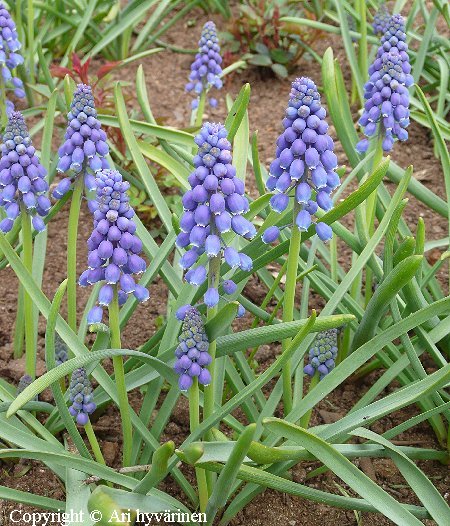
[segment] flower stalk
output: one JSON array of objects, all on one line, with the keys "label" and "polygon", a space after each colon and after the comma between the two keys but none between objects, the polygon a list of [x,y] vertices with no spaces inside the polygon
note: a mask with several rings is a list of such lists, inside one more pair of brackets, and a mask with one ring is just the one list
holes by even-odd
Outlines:
[{"label": "flower stalk", "polygon": [[[121,416],[123,439],[123,466],[129,466],[131,462],[132,448],[132,428],[130,408],[128,401],[125,379],[124,365],[122,356],[113,356],[113,364],[115,376],[115,381],[117,388],[119,410]],[[109,321],[111,337],[111,345],[113,349],[121,349],[121,343],[118,294],[117,285],[115,285],[113,299],[109,306]]]},{"label": "flower stalk", "polygon": [[[34,331],[33,306],[32,299],[24,287],[23,294],[24,320],[25,325],[26,359],[25,371],[33,380],[36,376],[36,351]],[[24,265],[30,274],[32,274],[33,260],[33,244],[30,218],[24,206],[22,205],[21,215],[22,225],[23,259]]]}]

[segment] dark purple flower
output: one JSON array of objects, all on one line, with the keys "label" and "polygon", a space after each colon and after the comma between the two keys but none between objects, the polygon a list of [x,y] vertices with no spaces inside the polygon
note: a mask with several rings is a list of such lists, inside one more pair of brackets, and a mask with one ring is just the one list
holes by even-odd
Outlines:
[{"label": "dark purple flower", "polygon": [[56,366],[60,365],[68,360],[68,349],[66,344],[59,335],[57,332],[55,335],[55,358]]},{"label": "dark purple flower", "polygon": [[380,35],[384,34],[387,28],[389,20],[391,16],[387,7],[385,3],[382,3],[374,16],[373,22],[372,24],[373,30],[376,35]]},{"label": "dark purple flower", "polygon": [[59,161],[57,170],[62,173],[70,173],[69,177],[62,179],[53,192],[53,197],[59,199],[68,192],[77,177],[84,177],[86,190],[95,190],[95,174],[100,170],[110,168],[106,158],[109,150],[106,140],[106,133],[102,130],[100,121],[98,119],[91,87],[84,84],[79,84],[74,94],[70,111],[67,116],[68,124],[64,143],[59,149]]},{"label": "dark purple flower", "polygon": [[37,231],[44,231],[45,225],[42,219],[47,215],[51,205],[45,194],[49,187],[45,179],[46,171],[40,163],[30,137],[23,117],[20,112],[12,112],[8,118],[8,123],[6,127],[1,148],[0,169],[0,204],[5,210],[7,217],[0,222],[0,231],[9,232],[23,207],[32,218],[32,224]]},{"label": "dark purple flower", "polygon": [[[191,72],[189,77],[189,81],[186,85],[186,91],[193,92],[198,96],[203,92],[208,90],[212,87],[218,89],[222,89],[222,81],[220,77],[222,71],[221,64],[222,62],[215,24],[211,21],[207,21],[203,27],[199,44],[199,50],[195,57],[195,59],[191,66]],[[217,100],[210,97],[209,102],[212,107],[217,107]],[[198,108],[198,98],[192,102],[192,109]]]},{"label": "dark purple flower", "polygon": [[199,311],[194,307],[188,306],[185,310],[182,327],[182,331],[179,337],[179,344],[175,352],[177,359],[174,366],[174,370],[179,376],[179,387],[181,391],[186,391],[192,386],[193,378],[197,377],[200,384],[207,385],[211,382],[211,377],[207,367],[211,363],[212,359],[209,353],[209,341],[205,331],[203,321]]},{"label": "dark purple flower", "polygon": [[[18,37],[15,23],[3,2],[0,2],[0,68],[4,87],[8,90],[13,90],[16,97],[21,98],[25,97],[22,80],[15,75],[15,69],[25,61],[20,53],[21,44]],[[6,113],[9,114],[14,110],[14,104],[10,101],[6,100]],[[6,99],[6,93],[0,93],[0,95]]]},{"label": "dark purple flower", "polygon": [[148,290],[136,283],[133,274],[139,274],[145,271],[146,264],[143,258],[139,255],[142,249],[142,244],[136,233],[136,225],[133,219],[135,210],[130,206],[127,191],[130,183],[123,181],[121,174],[117,170],[105,169],[97,172],[96,179],[97,196],[93,204],[94,228],[88,240],[88,270],[84,271],[80,277],[79,284],[85,286],[100,282],[105,282],[99,292],[98,303],[88,314],[88,323],[92,325],[101,323],[103,312],[102,307],[110,304],[113,298],[113,284],[118,286],[119,305],[126,301],[128,295],[133,294],[138,301],[143,302],[149,298]]},{"label": "dark purple flower", "polygon": [[[406,129],[410,122],[409,97],[408,89],[414,81],[410,73],[411,68],[407,51],[408,49],[403,18],[399,15],[395,15],[390,18],[375,59],[373,63],[369,68],[369,81],[364,85],[365,91],[364,95],[365,101],[364,110],[359,123],[364,130],[364,134],[369,138],[378,135],[383,138],[383,149],[386,153],[391,150],[396,140],[405,141],[409,137]],[[357,144],[356,149],[361,153],[368,151],[369,139],[364,139]]]},{"label": "dark purple flower", "polygon": [[309,363],[304,368],[304,372],[310,376],[314,376],[316,369],[319,373],[321,379],[329,373],[335,366],[335,360],[338,352],[337,341],[338,329],[334,328],[322,332],[317,335],[315,340],[309,351]]},{"label": "dark purple flower", "polygon": [[[337,164],[333,141],[328,133],[328,125],[325,119],[327,113],[320,102],[320,96],[314,82],[305,76],[293,82],[288,106],[283,121],[284,132],[277,139],[276,159],[270,164],[270,174],[266,184],[268,190],[276,192],[269,201],[273,210],[280,213],[287,209],[291,193],[301,207],[295,220],[296,227],[305,232],[313,222],[312,217],[319,207],[327,212],[332,206],[330,195],[340,184],[339,176],[335,171]],[[280,230],[276,227],[269,227],[262,236],[263,243],[271,243],[278,238]],[[317,225],[324,223],[316,223],[316,231],[321,239],[325,241],[331,238],[331,228],[326,232],[329,236],[324,235],[326,231]]]},{"label": "dark purple flower", "polygon": [[93,400],[93,391],[91,383],[87,375],[86,371],[83,367],[74,370],[71,377],[69,389],[69,399],[71,403],[69,410],[70,414],[76,419],[77,424],[84,426],[89,422],[89,415],[95,411],[96,405]]},{"label": "dark purple flower", "polygon": [[16,396],[17,396],[22,393],[25,389],[31,385],[32,381],[33,381],[31,376],[27,374],[24,374],[19,380],[19,382],[16,391]]},{"label": "dark purple flower", "polygon": [[[252,266],[251,258],[226,245],[223,234],[231,230],[245,239],[251,239],[257,233],[254,225],[243,216],[250,209],[242,181],[236,175],[236,171],[232,164],[231,145],[227,138],[227,131],[222,124],[205,123],[195,139],[199,151],[194,158],[195,169],[189,177],[190,188],[183,197],[184,212],[180,220],[181,232],[178,237],[177,245],[187,250],[180,260],[181,267],[188,271],[184,277],[191,285],[200,286],[206,279],[206,268],[202,265],[194,267],[201,254],[206,253],[208,258],[223,257],[230,267],[250,271]],[[205,295],[205,303],[210,307],[214,307],[219,302],[219,294],[216,288],[210,287]],[[224,288],[225,293],[230,289]]]}]

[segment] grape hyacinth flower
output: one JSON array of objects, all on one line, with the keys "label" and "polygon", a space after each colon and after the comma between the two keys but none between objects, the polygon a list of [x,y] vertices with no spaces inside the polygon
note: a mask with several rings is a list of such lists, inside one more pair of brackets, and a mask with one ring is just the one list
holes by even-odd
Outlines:
[{"label": "grape hyacinth flower", "polygon": [[[407,128],[410,122],[409,97],[408,89],[414,82],[412,75],[410,74],[411,68],[407,51],[406,37],[403,18],[399,15],[394,15],[390,19],[373,64],[369,68],[369,80],[365,85],[365,103],[363,113],[359,121],[364,130],[364,134],[369,138],[374,136],[378,133],[382,141],[382,147],[385,152],[392,150],[395,140],[406,141],[408,137]],[[369,139],[364,139],[356,145],[357,152],[364,153],[369,148]]]},{"label": "grape hyacinth flower", "polygon": [[317,370],[321,379],[327,375],[335,366],[335,361],[338,350],[337,343],[338,329],[334,328],[322,332],[318,334],[313,344],[309,350],[309,363],[304,368],[304,373],[312,377]]},{"label": "grape hyacinth flower", "polygon": [[24,374],[19,380],[19,382],[16,391],[16,396],[17,396],[22,393],[25,389],[31,385],[32,381],[33,381],[31,376],[27,374]]},{"label": "grape hyacinth flower", "polygon": [[387,7],[385,3],[381,4],[374,17],[372,25],[374,34],[376,35],[380,35],[384,34],[388,26],[388,23],[391,16]]},{"label": "grape hyacinth flower", "polygon": [[208,351],[209,347],[209,341],[205,331],[202,318],[198,310],[194,307],[188,306],[185,312],[182,327],[182,331],[179,337],[179,344],[175,352],[177,360],[174,366],[174,370],[179,376],[179,387],[181,391],[186,391],[192,386],[194,377],[197,377],[200,385],[209,385],[211,378],[210,373],[206,367],[211,363],[212,359]]},{"label": "grape hyacinth flower", "polygon": [[95,174],[100,170],[110,168],[106,158],[110,150],[106,142],[106,133],[102,130],[100,121],[98,119],[91,87],[85,84],[78,84],[71,105],[71,109],[67,116],[68,124],[64,143],[59,149],[59,162],[57,168],[58,172],[65,173],[69,172],[71,175],[62,179],[53,192],[53,197],[60,200],[70,189],[74,181],[79,177],[84,177],[86,190],[95,190]]},{"label": "grape hyacinth flower", "polygon": [[[222,60],[216,29],[214,22],[208,20],[203,27],[199,44],[199,50],[195,57],[195,59],[191,66],[191,71],[188,82],[185,88],[187,92],[193,92],[198,96],[212,87],[218,89],[222,89],[222,81],[220,77],[222,70],[221,66]],[[217,107],[217,100],[213,98],[209,98],[209,104],[213,107]],[[197,109],[199,102],[198,97],[192,103],[192,108]]]},{"label": "grape hyacinth flower", "polygon": [[30,137],[23,117],[20,112],[12,112],[9,116],[8,123],[6,127],[1,148],[0,169],[0,204],[5,210],[7,217],[0,222],[0,230],[5,233],[10,231],[22,208],[32,217],[33,227],[38,231],[44,230],[45,226],[43,218],[47,215],[51,205],[45,193],[48,189],[48,185],[45,179],[46,171],[40,163]]},{"label": "grape hyacinth flower", "polygon": [[70,414],[76,419],[77,424],[83,426],[87,424],[89,419],[89,415],[95,411],[96,405],[93,400],[93,389],[85,369],[83,367],[73,370],[70,382],[69,391],[69,399],[71,403],[69,410]]},{"label": "grape hyacinth flower", "polygon": [[67,361],[68,357],[68,349],[66,344],[59,335],[57,332],[55,335],[55,358],[56,366],[58,366]]},{"label": "grape hyacinth flower", "polygon": [[[312,80],[306,77],[295,79],[292,85],[289,103],[282,123],[284,131],[277,139],[276,159],[270,164],[270,174],[266,183],[268,190],[275,192],[270,201],[271,208],[278,213],[282,213],[288,206],[290,193],[293,192],[295,200],[300,207],[294,222],[300,231],[307,231],[313,222],[312,216],[317,212],[318,208],[327,211],[334,207],[330,195],[340,184],[339,176],[335,171],[337,164],[337,158],[334,152],[334,143],[328,132],[328,125],[325,119],[326,113],[320,101],[320,96],[316,86]],[[315,222],[316,232],[321,240],[328,241],[332,236],[331,227],[322,222]],[[270,243],[278,239],[279,231],[278,227],[270,227],[264,233],[262,238],[265,243]]]},{"label": "grape hyacinth flower", "polygon": [[[20,53],[21,44],[18,38],[15,22],[11,17],[4,3],[0,1],[0,65],[2,81],[2,89],[13,90],[16,97],[21,98],[25,97],[22,80],[15,75],[14,70],[25,61]],[[14,110],[14,104],[10,101],[6,100],[6,111],[7,115]],[[6,99],[6,93],[2,93],[0,89],[0,96]]]},{"label": "grape hyacinth flower", "polygon": [[100,282],[104,282],[99,292],[97,305],[88,313],[88,324],[101,324],[103,313],[103,307],[108,305],[112,302],[114,293],[114,286],[118,286],[118,293],[119,305],[124,304],[128,295],[133,294],[139,302],[145,302],[149,297],[148,290],[134,281],[133,274],[139,274],[145,271],[146,264],[143,258],[139,255],[142,250],[142,242],[136,234],[136,225],[133,219],[135,213],[129,202],[127,191],[130,185],[122,179],[122,175],[116,170],[107,169],[97,172],[96,183],[97,195],[92,207],[94,211],[94,229],[88,240],[88,270],[84,271],[80,277],[79,284],[85,286]]},{"label": "grape hyacinth flower", "polygon": [[[177,238],[177,246],[188,249],[180,260],[180,265],[186,272],[185,278],[191,285],[200,286],[207,280],[207,269],[203,264],[195,266],[200,256],[205,252],[210,261],[220,261],[222,256],[230,267],[248,271],[252,270],[252,261],[250,257],[226,244],[223,235],[231,230],[247,240],[255,236],[256,230],[252,223],[243,216],[249,209],[249,204],[245,194],[244,184],[236,175],[236,171],[232,164],[231,145],[227,138],[227,129],[221,124],[205,123],[195,139],[199,151],[194,158],[195,169],[188,178],[191,189],[186,192],[182,199],[184,211],[180,221],[181,232]],[[204,297],[204,301],[209,308],[215,307],[219,301],[218,287],[211,283]],[[226,280],[222,283],[224,294],[234,294],[237,285],[231,280]]]}]

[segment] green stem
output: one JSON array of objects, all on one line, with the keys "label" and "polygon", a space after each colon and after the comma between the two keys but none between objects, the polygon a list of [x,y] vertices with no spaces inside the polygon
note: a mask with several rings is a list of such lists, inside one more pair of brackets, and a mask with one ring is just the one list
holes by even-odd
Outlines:
[{"label": "green stem", "polygon": [[[301,417],[300,422],[300,426],[304,428],[308,428],[312,413],[312,409],[311,409]],[[318,374],[317,370],[311,379],[309,386],[308,392],[311,392],[314,387],[318,384],[319,380],[319,372]]]},{"label": "green stem", "polygon": [[77,302],[76,298],[77,288],[77,247],[78,229],[81,201],[84,182],[82,176],[79,176],[75,183],[70,209],[69,216],[67,250],[67,279],[68,277],[67,290],[68,324],[75,333],[77,329]]},{"label": "green stem", "polygon": [[[199,386],[197,377],[195,377],[194,382],[189,391],[189,402],[190,430],[192,434],[198,427],[200,422],[199,409],[200,405],[199,398]],[[198,488],[200,511],[205,512],[208,500],[208,488],[205,470],[200,468],[195,468]]]},{"label": "green stem", "polygon": [[28,0],[27,5],[27,34],[28,40],[27,44],[29,57],[28,60],[29,72],[31,81],[34,85],[34,9],[33,0]]},{"label": "green stem", "polygon": [[[282,321],[287,322],[293,321],[294,313],[295,296],[297,280],[297,272],[301,240],[301,233],[295,223],[296,217],[301,208],[299,204],[295,201],[293,209],[293,225],[291,231],[291,235],[287,267]],[[290,361],[285,364],[282,373],[284,414],[287,415],[292,410],[292,387],[291,378],[292,374]],[[291,342],[290,338],[282,341],[282,350],[285,351],[289,346]]]},{"label": "green stem", "polygon": [[[33,306],[32,299],[24,287],[23,296],[25,330],[26,354],[26,364],[25,369],[26,371],[34,380],[36,372],[36,351],[34,333]],[[23,260],[25,268],[32,274],[33,258],[33,245],[31,225],[31,220],[24,206],[22,205],[21,215],[22,225],[23,251]]]},{"label": "green stem", "polygon": [[89,420],[87,424],[84,426],[85,432],[90,444],[92,451],[97,462],[101,464],[106,465],[106,463],[103,456],[97,439],[90,420]]},{"label": "green stem", "polygon": [[7,120],[6,105],[6,95],[5,84],[3,79],[1,76],[0,81],[0,109],[1,127],[2,134],[6,126],[8,119]]},{"label": "green stem", "polygon": [[[366,203],[366,222],[369,236],[372,236],[375,230],[374,221],[375,223],[376,206],[378,199],[378,189],[371,193],[367,199]],[[374,146],[375,152],[372,162],[372,173],[383,160],[383,151],[382,146],[383,138],[379,129],[378,137]],[[365,307],[368,304],[373,294],[372,286],[373,284],[373,275],[372,270],[368,267],[366,267],[366,276],[365,299]]]},{"label": "green stem", "polygon": [[[215,370],[216,341],[212,341],[209,346],[209,350],[212,360],[209,369],[211,376],[211,381],[209,385],[204,388],[204,405],[203,418],[204,420],[213,414],[215,401],[214,398]],[[220,257],[215,257],[210,259],[208,273],[208,287],[218,288],[220,273],[220,264],[221,260]],[[217,313],[217,306],[207,310],[207,321],[211,320]],[[207,436],[211,436],[211,430],[209,430]]]},{"label": "green stem", "polygon": [[206,90],[203,90],[200,95],[199,100],[198,106],[196,111],[195,122],[195,127],[200,128],[202,124],[205,105],[206,99]]},{"label": "green stem", "polygon": [[358,0],[359,27],[360,32],[361,36],[359,40],[358,47],[359,57],[358,55],[359,69],[363,79],[367,74],[368,70],[367,59],[367,31],[366,8],[366,0]]},{"label": "green stem", "polygon": [[[117,386],[118,400],[122,424],[123,442],[123,466],[129,466],[131,461],[132,449],[132,427],[130,409],[127,396],[123,360],[122,356],[114,356],[113,362],[115,378],[115,382]],[[117,285],[114,285],[114,296],[109,308],[109,319],[111,338],[111,345],[113,349],[121,349],[121,340],[120,329],[118,296]]]},{"label": "green stem", "polygon": [[16,319],[13,345],[14,351],[14,359],[18,359],[23,355],[24,345],[24,338],[25,330],[23,314],[23,307],[24,289],[21,283],[19,283],[18,294],[17,312]]}]

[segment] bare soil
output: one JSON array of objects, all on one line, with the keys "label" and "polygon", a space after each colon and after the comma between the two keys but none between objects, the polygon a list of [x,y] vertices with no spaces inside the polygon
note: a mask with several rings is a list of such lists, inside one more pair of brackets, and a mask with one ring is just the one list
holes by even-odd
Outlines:
[{"label": "bare soil", "polygon": [[[250,82],[252,91],[249,112],[251,132],[259,130],[259,149],[261,161],[268,166],[273,157],[277,138],[291,83],[295,77],[306,75],[321,83],[320,66],[305,55],[287,80],[263,77],[257,69],[248,69],[227,79],[225,88],[218,96],[220,107],[209,111],[207,119],[222,122],[226,114],[224,92],[235,96],[246,82]],[[270,526],[278,524],[293,526],[355,525],[386,526],[394,523],[379,515],[363,513],[359,519],[352,511],[342,510],[267,490],[256,497],[232,522],[232,526]],[[158,120],[177,127],[185,127],[189,121],[191,99],[183,92],[192,56],[166,51],[146,58],[143,62],[151,105]],[[429,131],[413,122],[409,128],[410,138],[406,144],[396,145],[392,156],[401,167],[414,164],[414,176],[439,196],[445,198],[442,169],[439,160],[435,158]],[[15,384],[24,372],[24,359],[13,360],[13,342],[18,286],[17,280],[10,267],[0,271],[0,377]],[[60,481],[40,463],[23,460],[17,462],[0,462],[0,484],[28,492],[64,500],[64,488]],[[159,277],[150,287],[151,300],[137,309],[123,334],[123,347],[136,349],[155,332],[157,317],[166,313],[167,288]],[[43,283],[43,292],[51,298],[66,274],[66,239],[68,211],[67,205],[48,227],[48,248]],[[376,380],[376,372],[357,382],[347,382],[339,387],[316,408],[312,416],[312,425],[331,422],[345,414]],[[360,462],[359,467],[399,501],[412,504],[420,504],[392,462],[385,458]],[[116,409],[111,406],[93,422],[108,465],[116,467],[120,465],[121,448],[120,423]],[[165,41],[176,46],[194,48],[200,29],[206,19],[201,11],[193,11],[188,18],[179,22],[163,37]],[[446,237],[447,228],[445,220],[411,197],[405,215],[413,233],[419,216],[425,219],[428,240]],[[303,462],[292,469],[292,479],[312,487],[339,494],[343,491],[352,492],[330,472],[308,479],[307,475],[320,464],[315,462]],[[181,397],[160,441],[173,440],[178,446],[189,433],[188,405],[186,399]],[[402,445],[439,448],[429,424],[424,423],[397,437]],[[450,480],[449,468],[436,462],[417,463],[447,500]],[[329,45],[341,63],[347,84],[351,79],[340,37],[323,34],[315,49],[321,55]],[[91,228],[90,214],[84,205],[80,220],[78,248],[78,272],[83,272],[87,256],[86,242]],[[416,414],[417,408],[411,407],[389,416],[372,426],[373,431],[381,433]],[[36,511],[33,507],[0,500],[0,524],[7,526],[24,522],[13,523],[8,517],[13,509]],[[262,370],[268,366],[280,350],[278,345],[260,347],[256,357]],[[245,291],[251,300],[262,299],[265,286],[253,277]],[[42,357],[46,321],[41,317],[39,323],[39,352],[38,375],[46,371]],[[159,487],[183,501],[184,499],[170,475]],[[78,314],[80,319],[89,294],[89,289],[78,289]],[[119,72],[119,77],[130,81],[134,78],[137,64]],[[246,184],[251,195],[256,196],[257,192],[253,174],[249,170]],[[142,401],[141,392],[132,392],[129,397],[133,407],[138,410]],[[340,262],[345,267],[349,267],[348,252],[340,245]],[[323,308],[323,300],[311,294],[310,308]],[[437,260],[441,251],[437,249],[427,253],[431,263]],[[341,146],[337,143],[340,164],[348,164]],[[133,106],[138,108],[132,88],[126,87]],[[247,328],[249,322],[244,318],[235,329]],[[184,466],[185,474],[193,481],[193,473]],[[392,392],[399,385],[393,384],[382,395]],[[50,393],[44,393],[43,399],[51,400]],[[212,16],[214,20],[221,26],[220,18]],[[386,182],[391,192],[395,186]],[[423,524],[436,524],[430,520]],[[64,305],[61,314],[65,315]]]}]

